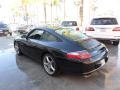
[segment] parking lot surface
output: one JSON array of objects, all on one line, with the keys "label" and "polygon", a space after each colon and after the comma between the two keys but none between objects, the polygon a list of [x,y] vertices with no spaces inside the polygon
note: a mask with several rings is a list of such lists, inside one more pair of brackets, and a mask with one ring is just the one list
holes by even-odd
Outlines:
[{"label": "parking lot surface", "polygon": [[101,68],[101,69],[95,72],[90,76],[86,78],[78,74],[68,73],[63,73],[56,77],[52,77],[47,75],[44,71],[41,65],[33,60],[25,56],[17,56],[14,50],[13,43],[13,38],[11,37],[0,37],[0,90],[120,90],[120,50],[120,46],[115,46],[108,44],[110,43],[105,43],[109,50],[109,59],[108,63]]}]

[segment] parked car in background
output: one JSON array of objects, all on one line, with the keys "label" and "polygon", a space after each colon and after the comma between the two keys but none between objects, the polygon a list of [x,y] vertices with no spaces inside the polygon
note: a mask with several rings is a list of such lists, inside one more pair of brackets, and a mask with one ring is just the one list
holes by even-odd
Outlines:
[{"label": "parked car in background", "polygon": [[42,63],[42,65],[47,74],[52,75],[52,76],[58,74],[58,73],[60,70],[73,72],[78,72],[84,74],[88,74],[93,72],[97,70],[105,64],[108,60],[108,52],[107,48],[103,44],[98,41],[94,39],[90,38],[84,34],[78,31],[74,31],[74,29],[68,28],[61,28],[54,30],[55,29],[43,28],[36,28],[32,30],[28,33],[28,34],[14,40],[14,46],[17,54],[20,55],[24,54],[32,58],[37,60]]},{"label": "parked car in background", "polygon": [[12,33],[9,28],[8,25],[1,22],[0,23],[0,35],[3,35],[7,36],[8,35],[12,35]]},{"label": "parked car in background", "polygon": [[69,21],[65,20],[67,21],[62,21],[60,26],[64,28],[71,28],[77,31],[80,31],[80,28],[77,21]]},{"label": "parked car in background", "polygon": [[33,25],[19,25],[17,29],[17,31],[21,34],[23,34],[28,32],[35,26]]},{"label": "parked car in background", "polygon": [[120,26],[118,22],[117,18],[111,17],[103,17],[105,18],[101,17],[99,18],[93,18],[91,21],[90,25],[87,26],[85,30],[85,32],[87,35],[97,39],[106,40],[110,40],[113,45],[118,45],[119,44],[120,34]]},{"label": "parked car in background", "polygon": [[16,32],[18,25],[19,24],[12,23],[8,25],[10,30],[12,33]]}]

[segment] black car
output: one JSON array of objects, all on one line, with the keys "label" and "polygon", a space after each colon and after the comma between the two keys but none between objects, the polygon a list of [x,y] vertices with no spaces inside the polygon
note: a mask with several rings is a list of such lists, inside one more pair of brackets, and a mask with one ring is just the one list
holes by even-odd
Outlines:
[{"label": "black car", "polygon": [[60,70],[65,71],[70,71],[79,72],[83,74],[88,74],[93,72],[94,71],[95,71],[104,65],[108,60],[108,51],[106,47],[101,43],[94,39],[90,38],[82,33],[78,31],[73,30],[70,28],[60,28],[55,30],[47,28],[37,28],[32,30],[26,35],[24,35],[19,38],[14,40],[14,46],[17,54],[19,55],[24,54],[32,58],[41,62],[44,68],[44,69],[47,73],[48,74],[53,76],[54,75],[58,74],[58,73]]},{"label": "black car", "polygon": [[4,36],[8,35],[12,35],[12,33],[9,29],[8,25],[3,23],[0,23],[0,35],[6,35]]}]

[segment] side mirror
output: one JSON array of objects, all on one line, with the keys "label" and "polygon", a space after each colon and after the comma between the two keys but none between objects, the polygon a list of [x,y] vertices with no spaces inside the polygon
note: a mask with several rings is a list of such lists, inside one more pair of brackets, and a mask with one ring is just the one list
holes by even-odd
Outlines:
[{"label": "side mirror", "polygon": [[22,38],[26,38],[28,36],[25,34],[20,37]]}]

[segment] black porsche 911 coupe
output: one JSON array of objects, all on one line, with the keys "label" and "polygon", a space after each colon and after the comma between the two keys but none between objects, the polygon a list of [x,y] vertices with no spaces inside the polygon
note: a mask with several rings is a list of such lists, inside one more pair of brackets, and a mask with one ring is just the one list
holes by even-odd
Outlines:
[{"label": "black porsche 911 coupe", "polygon": [[52,76],[57,75],[60,70],[69,71],[79,72],[82,74],[88,74],[93,72],[97,70],[105,64],[108,60],[108,50],[105,46],[105,45],[96,40],[89,37],[79,31],[76,31],[70,28],[60,28],[53,30],[55,29],[45,28],[36,28],[32,30],[26,35],[21,36],[21,37],[14,40],[14,46],[17,54],[20,55],[24,54],[36,60],[40,61],[43,66],[44,69],[47,73],[48,74]]}]

